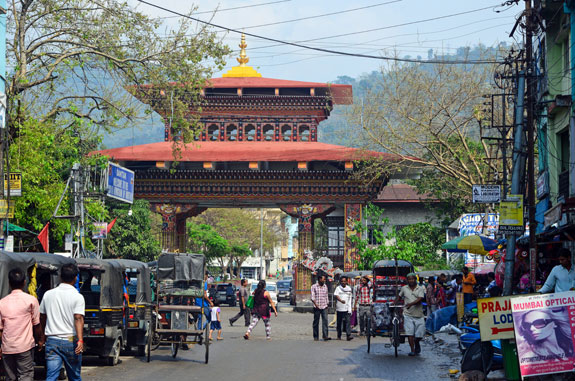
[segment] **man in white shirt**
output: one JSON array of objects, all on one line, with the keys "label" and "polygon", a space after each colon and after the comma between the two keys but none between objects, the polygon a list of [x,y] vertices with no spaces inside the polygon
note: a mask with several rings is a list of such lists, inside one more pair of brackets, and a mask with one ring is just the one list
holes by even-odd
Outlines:
[{"label": "man in white shirt", "polygon": [[571,252],[565,248],[559,249],[559,265],[555,266],[550,273],[544,285],[539,291],[540,293],[561,292],[572,290],[575,286],[575,270],[572,265],[571,258]]},{"label": "man in white shirt", "polygon": [[83,329],[85,309],[85,302],[83,297],[74,286],[78,275],[78,267],[74,264],[63,265],[60,273],[61,281],[59,286],[46,292],[40,305],[40,316],[42,324],[45,328],[46,342],[46,356],[47,370],[46,381],[57,381],[62,363],[64,363],[69,381],[81,381],[81,367],[83,346]]},{"label": "man in white shirt", "polygon": [[336,300],[337,326],[337,339],[341,341],[342,327],[344,327],[346,331],[347,341],[354,339],[351,335],[350,317],[352,310],[352,299],[353,293],[351,287],[348,286],[348,279],[345,275],[340,278],[340,285],[336,289],[334,293],[334,297]]}]

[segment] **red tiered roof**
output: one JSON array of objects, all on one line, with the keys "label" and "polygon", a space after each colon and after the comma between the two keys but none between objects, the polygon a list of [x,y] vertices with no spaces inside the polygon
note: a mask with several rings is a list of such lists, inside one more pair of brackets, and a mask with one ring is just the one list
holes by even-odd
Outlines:
[{"label": "red tiered roof", "polygon": [[[181,151],[181,157],[177,161],[184,162],[271,162],[336,161],[341,162],[359,160],[371,157],[379,157],[389,160],[393,160],[397,157],[391,154],[372,151],[366,151],[354,148],[316,142],[264,142],[210,141],[208,142],[196,142],[188,144],[186,149]],[[174,161],[173,147],[171,142],[159,142],[148,144],[103,150],[94,152],[108,156],[117,161]]]}]

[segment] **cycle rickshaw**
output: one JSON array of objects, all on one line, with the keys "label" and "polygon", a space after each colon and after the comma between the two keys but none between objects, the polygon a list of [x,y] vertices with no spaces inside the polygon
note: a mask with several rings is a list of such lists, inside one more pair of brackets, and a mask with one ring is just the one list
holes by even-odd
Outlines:
[{"label": "cycle rickshaw", "polygon": [[413,271],[413,266],[409,261],[397,260],[380,260],[375,263],[373,267],[371,316],[368,320],[366,328],[367,348],[367,352],[370,353],[371,342],[371,338],[377,336],[390,338],[390,346],[394,346],[395,356],[398,357],[398,349],[399,345],[405,343],[406,337],[403,326],[403,305],[395,303],[398,298],[399,292],[402,287],[407,284],[407,274]]},{"label": "cycle rickshaw", "polygon": [[[158,258],[157,265],[156,291],[157,299],[156,311],[158,317],[156,321],[154,334],[159,339],[159,345],[170,345],[172,358],[176,358],[179,349],[184,345],[205,345],[205,363],[208,364],[209,354],[209,321],[206,315],[209,311],[202,302],[200,306],[196,306],[196,299],[202,300],[204,296],[204,289],[205,257],[200,254],[176,253],[164,253]],[[148,363],[150,360],[150,354],[148,350]]]}]

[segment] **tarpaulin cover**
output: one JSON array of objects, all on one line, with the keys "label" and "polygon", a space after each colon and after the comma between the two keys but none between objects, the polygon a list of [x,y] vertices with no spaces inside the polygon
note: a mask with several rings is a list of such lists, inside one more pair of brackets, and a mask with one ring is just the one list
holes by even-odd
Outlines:
[{"label": "tarpaulin cover", "polygon": [[150,304],[152,301],[151,277],[150,270],[147,264],[139,261],[134,260],[118,259],[105,260],[105,261],[115,263],[122,267],[124,271],[128,270],[132,270],[137,271],[137,277],[136,304]]},{"label": "tarpaulin cover", "polygon": [[[101,273],[100,288],[100,308],[122,308],[123,306],[124,295],[123,290],[123,268],[117,263],[109,262],[104,260],[94,259],[78,258],[76,260],[80,270],[91,270],[94,276],[98,273]],[[85,290],[80,292],[84,294]]]},{"label": "tarpaulin cover", "polygon": [[[433,333],[438,331],[444,326],[450,323],[453,325],[457,325],[457,313],[456,306],[448,306],[443,308],[439,309],[432,313],[432,315],[426,319],[426,329],[429,333]],[[477,306],[476,302],[465,304],[464,309],[465,314]]]},{"label": "tarpaulin cover", "polygon": [[205,266],[205,256],[201,254],[176,253],[165,253],[160,256],[158,260],[158,281],[166,280],[179,281],[198,281],[202,282],[204,278]]},{"label": "tarpaulin cover", "polygon": [[26,274],[29,268],[35,264],[35,260],[27,253],[14,253],[10,252],[0,251],[0,298],[7,296],[10,292],[9,282],[8,278],[8,274],[12,269],[19,268]]},{"label": "tarpaulin cover", "polygon": [[59,272],[62,266],[69,264],[75,264],[76,262],[74,259],[56,254],[30,252],[32,253],[24,253],[30,256],[35,260],[37,264],[39,269],[43,269],[50,272],[51,282],[52,287],[56,287],[60,282],[60,276]]}]

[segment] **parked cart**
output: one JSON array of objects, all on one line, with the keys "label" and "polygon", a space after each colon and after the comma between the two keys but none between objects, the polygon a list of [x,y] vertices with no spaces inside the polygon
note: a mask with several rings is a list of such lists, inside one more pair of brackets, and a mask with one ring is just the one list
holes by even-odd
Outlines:
[{"label": "parked cart", "polygon": [[410,262],[402,260],[379,260],[374,264],[373,271],[372,287],[373,291],[372,299],[371,316],[368,322],[366,331],[367,343],[367,352],[370,353],[371,338],[377,336],[390,338],[390,346],[394,346],[395,356],[398,357],[398,349],[399,345],[405,343],[406,337],[403,326],[403,304],[396,304],[401,287],[407,284],[407,274],[413,271],[413,267]]},{"label": "parked cart", "polygon": [[[157,262],[157,300],[156,311],[158,315],[155,327],[155,334],[159,337],[160,345],[170,345],[172,358],[176,358],[179,349],[184,345],[204,345],[205,351],[205,363],[208,364],[209,354],[209,325],[204,304],[196,306],[196,298],[204,298],[204,287],[205,257],[200,254],[175,254],[167,253],[161,255]],[[148,350],[148,361],[150,361],[150,355]]]}]

